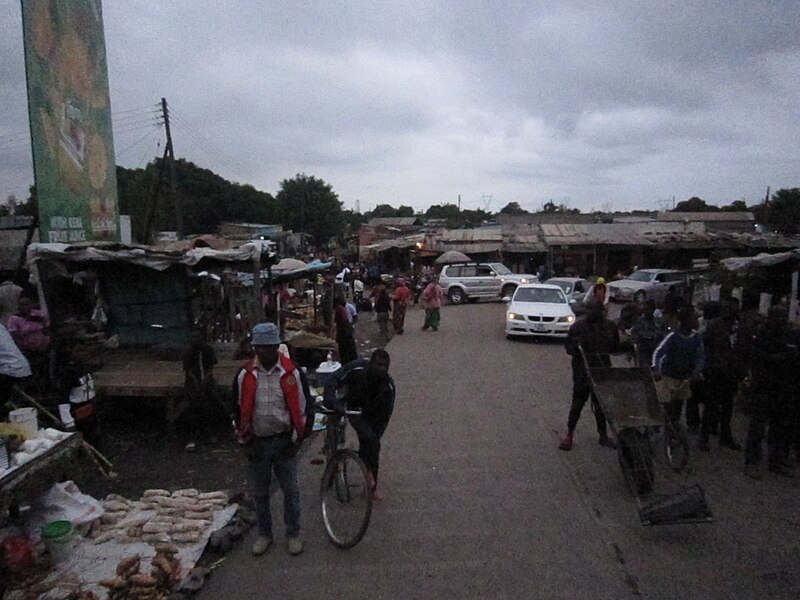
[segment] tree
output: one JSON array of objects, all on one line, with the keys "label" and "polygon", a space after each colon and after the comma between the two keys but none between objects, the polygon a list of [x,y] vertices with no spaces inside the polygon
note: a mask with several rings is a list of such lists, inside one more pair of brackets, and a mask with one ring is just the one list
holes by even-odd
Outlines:
[{"label": "tree", "polygon": [[392,218],[397,217],[397,209],[387,204],[378,204],[375,208],[370,214],[371,218]]},{"label": "tree", "polygon": [[415,212],[413,207],[402,205],[397,208],[397,217],[415,217]]},{"label": "tree", "polygon": [[712,205],[708,205],[705,201],[698,197],[693,197],[687,200],[679,202],[671,212],[712,212],[721,210],[717,207]]},{"label": "tree", "polygon": [[580,209],[576,208],[571,208],[563,203],[557,205],[551,200],[543,205],[540,212],[545,213],[580,214]]},{"label": "tree", "polygon": [[437,219],[458,220],[460,216],[460,211],[458,206],[454,204],[442,204],[438,205],[433,205],[429,207],[425,214],[426,217],[430,219]]},{"label": "tree", "polygon": [[275,197],[283,213],[283,224],[294,231],[305,232],[311,235],[318,246],[326,246],[334,236],[341,234],[343,219],[342,203],[329,184],[320,179],[302,174],[297,174],[294,179],[283,180],[280,185],[281,189]]},{"label": "tree", "polygon": [[737,200],[726,206],[722,206],[720,210],[724,212],[741,212],[748,211],[748,208],[746,204],[743,200]]},{"label": "tree", "polygon": [[518,202],[510,202],[498,212],[500,214],[517,215],[531,214],[521,207]]},{"label": "tree", "polygon": [[754,209],[757,219],[768,226],[771,230],[790,235],[800,234],[800,188],[779,189],[771,198],[769,202],[759,205]]},{"label": "tree", "polygon": [[[228,221],[241,221],[255,223],[282,223],[280,206],[270,194],[256,190],[253,186],[232,183],[209,170],[201,168],[187,160],[177,160],[175,164],[177,189],[181,204],[185,234],[213,233],[218,231],[220,223]],[[120,212],[131,216],[132,232],[135,239],[143,241],[149,212],[153,211],[153,229],[174,229],[176,225],[174,205],[162,160],[157,158],[143,169],[127,169],[117,166],[118,195]]]}]

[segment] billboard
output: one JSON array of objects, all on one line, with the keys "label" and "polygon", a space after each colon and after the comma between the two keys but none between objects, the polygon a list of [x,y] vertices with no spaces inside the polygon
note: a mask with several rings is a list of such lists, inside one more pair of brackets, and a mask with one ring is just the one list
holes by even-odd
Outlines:
[{"label": "billboard", "polygon": [[29,112],[34,170],[39,207],[40,241],[68,243],[102,241],[119,241],[119,218],[115,161],[113,143],[101,0],[22,0],[22,9]]}]

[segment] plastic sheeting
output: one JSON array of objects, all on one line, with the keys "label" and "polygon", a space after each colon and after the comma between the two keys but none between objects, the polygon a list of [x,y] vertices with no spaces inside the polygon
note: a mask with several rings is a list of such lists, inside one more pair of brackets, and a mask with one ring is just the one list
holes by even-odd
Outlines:
[{"label": "plastic sheeting", "polygon": [[205,258],[227,262],[253,262],[261,257],[261,247],[251,242],[230,250],[215,250],[211,248],[195,248],[182,252],[174,252],[149,246],[131,246],[119,244],[99,244],[91,246],[84,246],[50,243],[34,243],[29,246],[27,253],[27,261],[29,265],[41,260],[125,262],[161,271],[165,270],[174,265],[194,266]]},{"label": "plastic sheeting", "polygon": [[761,253],[753,257],[733,257],[721,260],[722,266],[728,270],[733,271],[739,271],[754,267],[769,267],[791,259],[800,259],[800,248],[786,252],[773,254]]}]

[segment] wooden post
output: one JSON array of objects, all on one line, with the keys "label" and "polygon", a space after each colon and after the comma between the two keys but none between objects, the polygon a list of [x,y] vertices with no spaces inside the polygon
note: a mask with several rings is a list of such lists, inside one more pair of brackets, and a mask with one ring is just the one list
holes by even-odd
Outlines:
[{"label": "wooden post", "polygon": [[798,315],[798,279],[799,275],[798,271],[794,271],[791,276],[791,291],[789,307],[789,318],[793,321],[797,319]]},{"label": "wooden post", "polygon": [[251,316],[253,324],[257,324],[263,320],[262,292],[261,283],[261,254],[259,253],[258,257],[254,260],[253,289],[255,307]]},{"label": "wooden post", "polygon": [[176,227],[179,240],[183,238],[183,226],[182,209],[177,187],[175,168],[174,150],[171,135],[168,109],[166,99],[162,97],[161,102],[166,136],[165,157],[169,159],[170,177],[170,188],[173,199],[176,217]]}]

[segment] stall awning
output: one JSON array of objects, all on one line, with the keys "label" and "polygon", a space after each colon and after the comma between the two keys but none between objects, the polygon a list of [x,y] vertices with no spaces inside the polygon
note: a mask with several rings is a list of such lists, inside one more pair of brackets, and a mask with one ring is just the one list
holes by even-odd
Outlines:
[{"label": "stall awning", "polygon": [[215,250],[211,248],[195,248],[184,251],[171,251],[151,246],[138,246],[117,244],[73,245],[49,243],[36,243],[29,246],[27,252],[27,262],[29,266],[40,260],[124,262],[162,271],[176,265],[194,266],[204,259],[209,259],[226,262],[253,262],[261,256],[261,245],[250,243],[228,250]]}]

